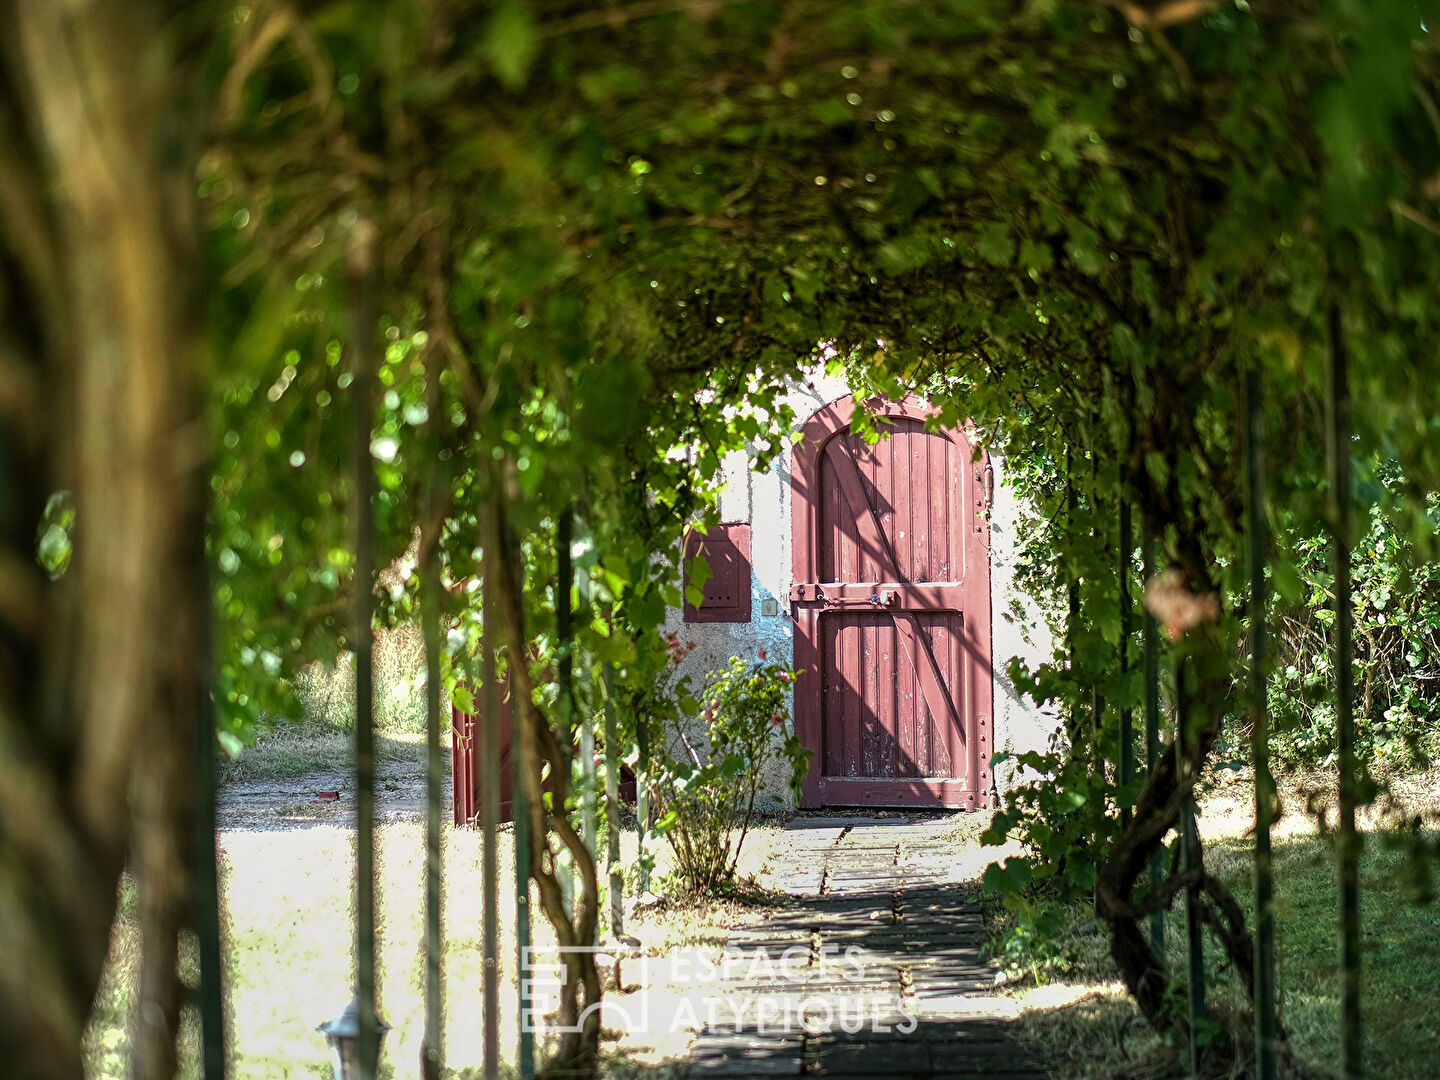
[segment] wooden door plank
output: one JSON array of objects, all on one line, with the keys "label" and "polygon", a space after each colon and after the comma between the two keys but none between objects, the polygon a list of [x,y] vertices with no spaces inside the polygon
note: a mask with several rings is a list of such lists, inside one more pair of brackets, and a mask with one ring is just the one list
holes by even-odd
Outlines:
[{"label": "wooden door plank", "polygon": [[970,485],[965,482],[972,471],[968,444],[953,444],[947,447],[948,469],[946,474],[947,528],[952,538],[953,557],[950,572],[957,579],[963,579],[971,573],[972,563],[968,541],[973,521],[973,515],[969,497]]},{"label": "wooden door plank", "polygon": [[[907,581],[924,580],[917,575],[912,554],[913,543],[912,498],[909,453],[910,430],[902,427],[884,440],[888,447],[890,506],[890,520],[887,534],[891,537],[896,556],[896,566],[899,578]],[[881,499],[885,490],[877,477],[876,492]],[[882,528],[886,524],[882,516]]]},{"label": "wooden door plank", "polygon": [[937,719],[943,718],[963,743],[967,740],[953,697],[945,691],[943,676],[935,659],[931,645],[912,612],[893,612],[895,624],[908,659],[916,673],[920,687],[932,716]]},{"label": "wooden door plank", "polygon": [[827,456],[833,466],[837,482],[849,509],[861,550],[873,560],[879,570],[874,577],[861,580],[901,580],[890,543],[866,494],[859,467],[847,451],[849,447],[837,439],[828,444]]},{"label": "wooden door plank", "polygon": [[[817,759],[822,759],[827,737],[824,721],[824,687],[820,654],[823,647],[819,611],[813,608],[800,607],[795,611],[794,664],[799,676],[795,692],[795,731],[802,745],[817,751]],[[822,806],[821,781],[822,768],[811,767],[802,781],[801,807],[809,809]],[[792,553],[792,559],[809,561],[810,555]]]},{"label": "wooden door plank", "polygon": [[[821,621],[826,640],[822,662],[824,673],[822,715],[828,716],[835,715],[836,707],[842,704],[845,691],[844,674],[841,667],[843,626],[837,620],[829,619]],[[843,740],[830,737],[828,730],[824,734],[820,762],[822,774],[833,775],[842,764]]]},{"label": "wooden door plank", "polygon": [[951,497],[951,479],[955,465],[955,447],[947,440],[936,449],[937,461],[935,465],[934,480],[931,491],[932,513],[937,521],[938,534],[934,542],[944,550],[938,562],[936,574],[944,580],[963,580],[963,563],[956,546],[959,533],[954,521],[954,510]]},{"label": "wooden door plank", "polygon": [[876,728],[877,742],[877,773],[888,778],[896,775],[898,733],[897,694],[899,678],[896,633],[893,623],[881,618],[875,621],[878,652]]},{"label": "wooden door plank", "polygon": [[925,774],[922,766],[923,748],[918,736],[924,710],[915,689],[915,681],[908,672],[902,672],[896,683],[897,697],[897,739],[898,749],[897,776],[919,776]]},{"label": "wooden door plank", "polygon": [[858,676],[857,683],[861,692],[858,697],[858,719],[856,753],[847,771],[848,775],[868,776],[873,774],[874,760],[875,684],[874,673],[874,624],[862,615],[857,617],[856,632],[859,640],[856,668]]},{"label": "wooden door plank", "polygon": [[912,432],[910,440],[910,457],[912,480],[912,512],[914,581],[934,581],[931,558],[933,549],[931,495],[935,474],[930,467],[931,446],[940,440],[922,431]]},{"label": "wooden door plank", "polygon": [[864,666],[860,655],[864,648],[859,626],[848,618],[844,625],[844,663],[841,668],[841,682],[852,691],[844,696],[844,710],[841,714],[844,720],[840,766],[837,770],[837,776],[854,776],[860,762],[860,730],[865,701],[865,683]]},{"label": "wooden door plank", "polygon": [[[911,582],[929,580],[928,551],[929,492],[930,480],[924,448],[935,439],[914,423],[905,423],[895,433],[897,467],[901,475],[896,479],[904,488],[904,496],[896,505],[903,505],[903,512],[898,515],[903,524],[905,563],[901,569]],[[920,735],[924,710],[913,679],[906,677],[897,681],[897,710],[898,776],[921,776],[925,774],[922,762],[925,756]],[[897,606],[907,606],[902,598]]]}]

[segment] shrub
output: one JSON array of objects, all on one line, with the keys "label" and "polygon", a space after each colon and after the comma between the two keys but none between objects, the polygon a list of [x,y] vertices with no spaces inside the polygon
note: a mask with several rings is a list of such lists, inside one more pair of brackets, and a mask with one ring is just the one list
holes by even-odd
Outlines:
[{"label": "shrub", "polygon": [[732,880],[753,814],[756,794],[767,764],[779,759],[789,766],[789,786],[797,798],[812,755],[786,727],[795,672],[787,666],[766,661],[763,650],[755,662],[735,656],[723,670],[708,672],[701,713],[703,729],[693,723],[698,703],[683,693],[684,683],[679,683],[681,707],[673,712],[659,768],[658,794],[663,814],[656,829],[666,837],[675,854],[678,877],[686,891],[705,892]]},{"label": "shrub", "polygon": [[[1357,748],[1363,758],[1420,762],[1440,751],[1440,565],[1426,561],[1403,531],[1375,504],[1353,554],[1354,677]],[[1328,537],[1304,537],[1294,543],[1294,562],[1299,582],[1289,586],[1292,598],[1278,597],[1272,609],[1275,663],[1271,692],[1275,753],[1279,764],[1330,765],[1336,748],[1334,698],[1332,577]],[[1431,494],[1427,505],[1432,518],[1440,512],[1440,499]]]}]

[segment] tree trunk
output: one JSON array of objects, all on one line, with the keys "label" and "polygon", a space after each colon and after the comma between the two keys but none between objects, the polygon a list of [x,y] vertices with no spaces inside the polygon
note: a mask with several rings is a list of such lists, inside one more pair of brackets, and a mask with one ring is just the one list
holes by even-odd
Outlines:
[{"label": "tree trunk", "polygon": [[[196,366],[200,356],[192,144],[172,102],[194,107],[204,96],[174,84],[189,67],[176,54],[166,6],[156,3],[104,4],[91,0],[0,0],[0,272],[0,319],[15,336],[0,336],[0,479],[4,549],[0,572],[0,957],[0,1037],[7,1075],[22,1080],[80,1077],[82,1033],[108,948],[117,880],[134,839],[146,948],[136,1063],[139,1077],[172,1076],[180,996],[174,944],[187,902],[183,826],[190,809],[180,760],[191,745],[209,608],[203,561],[194,557],[205,525],[198,476],[206,449]],[[35,563],[35,536],[47,491],[71,490],[77,512],[73,566],[51,586]]]}]

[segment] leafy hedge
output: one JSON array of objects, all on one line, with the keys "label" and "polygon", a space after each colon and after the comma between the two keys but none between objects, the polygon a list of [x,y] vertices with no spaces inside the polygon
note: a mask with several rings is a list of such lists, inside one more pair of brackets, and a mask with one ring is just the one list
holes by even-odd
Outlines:
[{"label": "leafy hedge", "polygon": [[[1370,507],[1368,529],[1355,547],[1353,578],[1357,745],[1361,756],[1410,764],[1427,759],[1440,748],[1440,566],[1422,560],[1408,537],[1378,502]],[[1286,594],[1276,600],[1271,619],[1277,657],[1270,691],[1275,753],[1280,765],[1330,765],[1335,754],[1334,675],[1329,635],[1334,621],[1326,537],[1309,535],[1294,541],[1294,566],[1299,578],[1275,582]],[[1440,511],[1440,500],[1431,494],[1427,506],[1432,521]],[[1388,469],[1390,484],[1399,482],[1394,470]]]}]

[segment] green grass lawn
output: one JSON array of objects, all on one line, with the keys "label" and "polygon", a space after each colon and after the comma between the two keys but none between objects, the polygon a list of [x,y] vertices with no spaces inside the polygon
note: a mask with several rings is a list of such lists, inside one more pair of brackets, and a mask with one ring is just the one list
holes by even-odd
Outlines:
[{"label": "green grass lawn", "polygon": [[[1368,1074],[1376,1079],[1417,1080],[1440,1075],[1436,1047],[1440,1044],[1440,905],[1413,903],[1402,886],[1404,855],[1384,848],[1379,835],[1368,835],[1361,865],[1361,902],[1363,933],[1362,1013]],[[1316,1076],[1335,1076],[1340,1055],[1339,984],[1336,865],[1331,845],[1318,837],[1287,837],[1275,844],[1277,943],[1277,979],[1283,990],[1280,1014],[1296,1048]],[[1229,837],[1216,845],[1215,864],[1248,910],[1253,897],[1250,869],[1251,843]]]},{"label": "green grass lawn", "polygon": [[[221,763],[222,782],[286,779],[326,772],[352,774],[354,734],[314,724],[304,724],[277,728],[258,739],[255,745],[246,747],[237,758]],[[424,738],[422,733],[397,732],[385,733],[377,732],[375,739],[376,762],[380,765],[392,762],[408,762],[423,768]],[[446,716],[447,730],[442,731],[442,752],[448,760],[451,745]]]},{"label": "green grass lawn", "polygon": [[[1380,833],[1367,833],[1361,864],[1363,940],[1363,1013],[1367,1076],[1375,1080],[1431,1080],[1440,1074],[1436,1048],[1440,1043],[1440,904],[1412,903],[1403,884],[1403,855],[1386,847]],[[1058,1076],[1077,1078],[1181,1076],[1174,1051],[1161,1045],[1132,1006],[1108,958],[1108,942],[1083,906],[1075,907],[1066,944],[1073,967],[1043,986],[1023,983],[1012,990],[1025,1010],[1022,1019],[1027,1039]],[[1340,1057],[1337,878],[1331,843],[1291,818],[1275,837],[1277,961],[1281,1017],[1298,1055],[1314,1078],[1337,1077]],[[1206,842],[1206,865],[1234,891],[1248,917],[1253,909],[1252,844],[1243,827],[1243,814],[1210,819]],[[1206,939],[1210,1005],[1219,1012],[1242,1005],[1244,994],[1233,971],[1222,970],[1218,946]],[[1178,979],[1184,975],[1182,906],[1178,901],[1167,918],[1167,962]]]},{"label": "green grass lawn", "polygon": [[[333,820],[297,825],[283,808],[257,828],[226,828],[220,834],[223,927],[232,1076],[246,1080],[331,1077],[328,1052],[316,1025],[333,1018],[350,998],[353,957],[354,832]],[[423,1023],[423,824],[408,820],[378,825],[378,970],[381,1014],[393,1027],[386,1039],[382,1076],[417,1076]],[[473,830],[447,826],[443,834],[445,1027],[446,1077],[479,1077],[482,1057],[482,889],[480,836]],[[121,916],[112,935],[111,954],[86,1035],[87,1077],[119,1079],[128,1075],[128,1035],[141,949],[129,881],[121,884]],[[662,958],[682,946],[720,955],[728,925],[762,915],[769,898],[754,890],[740,898],[669,904],[629,922],[626,929]],[[499,836],[500,1025],[502,1060],[513,1061],[518,1040],[513,845],[508,826]],[[659,1023],[651,1034],[608,1042],[607,1074],[621,1076],[683,1060],[693,1040],[693,1030],[666,1031]],[[746,840],[740,868],[744,877],[762,869],[777,825],[763,822]],[[689,990],[656,959],[648,965],[652,1010]],[[197,1077],[198,1050],[192,1023],[182,1031],[182,1077]],[[553,932],[534,903],[534,943],[554,944]],[[633,828],[622,829],[622,853],[633,868],[638,838]],[[657,886],[672,862],[662,841],[657,845]]]}]

